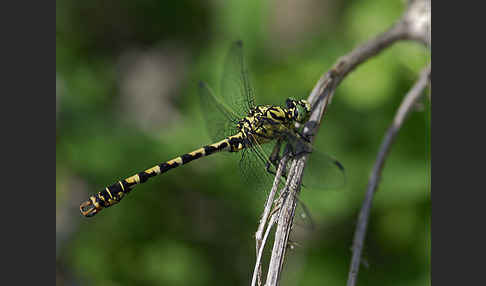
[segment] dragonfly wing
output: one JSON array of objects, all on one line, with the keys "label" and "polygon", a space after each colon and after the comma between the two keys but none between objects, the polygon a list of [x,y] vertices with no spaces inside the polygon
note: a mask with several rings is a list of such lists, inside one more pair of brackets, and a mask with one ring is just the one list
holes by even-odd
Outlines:
[{"label": "dragonfly wing", "polygon": [[296,207],[294,219],[295,225],[303,228],[306,230],[312,231],[315,230],[315,223],[312,217],[311,213],[308,208],[303,201],[298,198],[297,199],[297,205]]},{"label": "dragonfly wing", "polygon": [[235,111],[241,117],[246,116],[251,108],[254,106],[254,91],[251,85],[246,64],[243,53],[243,44],[240,40],[231,45],[231,47],[224,61],[223,73],[221,81],[220,92],[221,97],[226,104]]},{"label": "dragonfly wing", "polygon": [[271,189],[274,179],[273,175],[265,170],[266,166],[266,154],[261,152],[263,150],[256,149],[254,145],[242,151],[242,156],[240,162],[240,168],[244,181],[255,185],[255,188],[259,190],[263,195]]},{"label": "dragonfly wing", "polygon": [[339,189],[345,186],[346,179],[345,170],[342,164],[337,160],[329,155],[314,149],[311,149],[304,172],[303,183],[304,188],[321,189]]},{"label": "dragonfly wing", "polygon": [[212,140],[217,140],[234,134],[238,131],[236,125],[239,120],[247,115],[250,110],[254,105],[254,92],[251,86],[243,54],[243,50],[242,41],[234,42],[225,58],[219,96],[216,96],[213,90],[205,83],[201,82],[199,85],[199,92],[201,99],[202,112],[205,118],[208,131]]},{"label": "dragonfly wing", "polygon": [[199,92],[202,111],[209,134],[212,140],[216,141],[229,136],[234,135],[237,131],[236,125],[239,119],[238,115],[228,106],[223,103],[220,98],[216,97],[214,93],[206,83],[200,81],[199,86]]},{"label": "dragonfly wing", "polygon": [[288,145],[289,143],[291,149],[295,154],[299,154],[303,152],[310,153],[304,170],[303,181],[303,188],[322,189],[338,189],[344,187],[346,182],[346,176],[344,167],[338,160],[331,156],[314,148],[299,136],[293,132],[289,131],[286,135]]}]

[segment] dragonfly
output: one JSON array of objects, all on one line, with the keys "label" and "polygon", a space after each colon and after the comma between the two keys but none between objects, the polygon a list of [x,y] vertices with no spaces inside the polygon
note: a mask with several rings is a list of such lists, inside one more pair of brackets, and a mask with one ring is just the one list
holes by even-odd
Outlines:
[{"label": "dragonfly", "polygon": [[[309,119],[311,107],[307,100],[301,99],[287,98],[284,105],[255,105],[255,92],[250,83],[248,72],[243,54],[243,44],[241,40],[233,43],[225,59],[219,97],[205,82],[199,82],[199,92],[202,110],[211,139],[215,142],[157,165],[119,181],[90,196],[89,199],[80,204],[80,213],[86,217],[92,217],[104,209],[119,203],[135,186],[146,182],[151,178],[198,159],[221,152],[241,153],[240,166],[243,176],[252,181],[265,183],[272,180],[270,174],[274,173],[280,157],[281,147],[284,142],[288,143],[295,155],[298,148],[303,152],[311,152],[309,148],[299,148],[295,146],[310,146],[307,139],[302,135],[296,124],[304,125]],[[323,153],[312,152],[311,158],[315,158],[318,166],[319,174],[310,176],[322,181],[329,177],[333,183],[338,181],[337,186],[342,185],[344,178],[344,168],[337,160]],[[266,146],[271,142],[276,142],[271,152]],[[304,185],[312,180],[304,178]]]}]

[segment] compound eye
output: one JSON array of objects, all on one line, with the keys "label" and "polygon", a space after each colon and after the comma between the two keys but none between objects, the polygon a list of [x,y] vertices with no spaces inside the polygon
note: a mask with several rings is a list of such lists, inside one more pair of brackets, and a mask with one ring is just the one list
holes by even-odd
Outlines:
[{"label": "compound eye", "polygon": [[301,101],[301,104],[306,111],[309,112],[310,112],[311,108],[309,103],[306,101]]}]

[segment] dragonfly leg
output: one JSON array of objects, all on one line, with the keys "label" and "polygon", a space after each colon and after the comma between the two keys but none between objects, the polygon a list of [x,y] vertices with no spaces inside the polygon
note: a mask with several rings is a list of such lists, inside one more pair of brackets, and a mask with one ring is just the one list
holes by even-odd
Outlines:
[{"label": "dragonfly leg", "polygon": [[266,165],[266,171],[271,174],[275,176],[276,174],[276,172],[271,169],[272,164],[269,162],[267,162]]},{"label": "dragonfly leg", "polygon": [[279,154],[282,142],[280,138],[276,141],[276,143],[268,160],[266,163],[266,171],[270,173],[271,174],[276,175],[276,171],[274,171],[271,169],[272,165],[276,168],[278,167],[278,164],[281,158],[280,158]]},{"label": "dragonfly leg", "polygon": [[297,137],[303,140],[308,143],[311,143],[309,136],[304,135],[302,131],[301,130],[297,130],[296,133],[299,136]]},{"label": "dragonfly leg", "polygon": [[308,154],[313,153],[311,151],[307,150],[304,149],[306,148],[297,148],[300,150],[295,150],[295,152],[293,154],[294,157],[296,157],[306,154]]},{"label": "dragonfly leg", "polygon": [[[276,176],[277,173],[271,169],[272,164],[268,162],[266,164],[266,171],[274,176]],[[286,170],[284,170],[283,169],[281,177],[282,176],[286,181],[287,177],[286,174]]]},{"label": "dragonfly leg", "polygon": [[279,138],[278,138],[274,147],[271,155],[269,159],[270,159],[270,161],[273,165],[278,166],[278,162],[280,161],[280,151],[282,143],[283,138],[281,137]]},{"label": "dragonfly leg", "polygon": [[[276,171],[271,170],[272,165],[276,168],[278,168],[279,163],[281,159],[280,152],[283,140],[283,137],[279,137],[281,138],[278,138],[275,145],[269,158],[269,161],[266,162],[266,171],[275,176],[276,175]],[[282,175],[282,177],[286,179],[286,170],[283,170]]]}]

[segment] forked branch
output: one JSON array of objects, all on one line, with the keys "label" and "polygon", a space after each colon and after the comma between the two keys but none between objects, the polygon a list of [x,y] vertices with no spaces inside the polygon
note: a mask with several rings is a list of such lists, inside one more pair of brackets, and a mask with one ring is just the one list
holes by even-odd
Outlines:
[{"label": "forked branch", "polygon": [[[348,54],[338,59],[331,69],[320,78],[308,98],[312,106],[312,110],[309,122],[305,126],[303,132],[312,141],[319,128],[321,121],[334,94],[335,90],[343,79],[358,66],[398,41],[403,40],[411,40],[421,42],[430,48],[430,1],[424,0],[412,0],[401,19],[385,32],[356,48]],[[278,221],[273,248],[265,285],[278,285],[279,283],[290,231],[292,226],[294,214],[303,174],[303,170],[307,160],[307,153],[297,158],[293,159],[288,173],[286,187],[288,187],[287,193],[278,211]],[[357,256],[359,261],[360,252],[352,254]],[[263,244],[258,247],[263,248]]]}]

